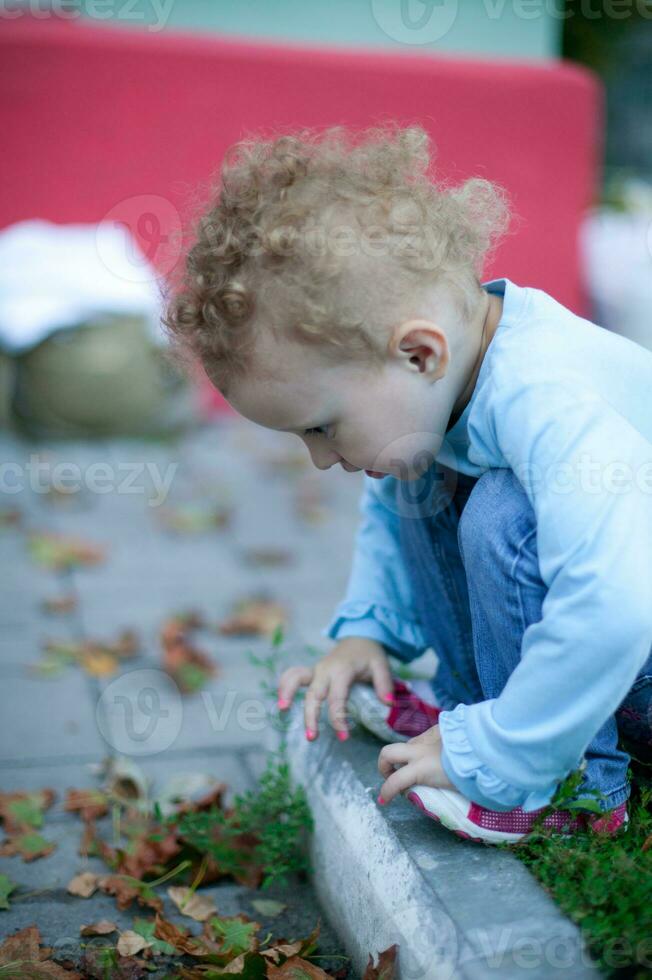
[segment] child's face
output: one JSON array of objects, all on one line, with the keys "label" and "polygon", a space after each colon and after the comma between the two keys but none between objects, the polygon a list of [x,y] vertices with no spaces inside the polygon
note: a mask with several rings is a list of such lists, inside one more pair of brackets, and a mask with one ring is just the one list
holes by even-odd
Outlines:
[{"label": "child's face", "polygon": [[267,334],[257,342],[256,356],[273,380],[251,376],[233,383],[228,400],[238,413],[256,423],[272,429],[295,433],[305,442],[314,464],[318,469],[327,469],[338,463],[348,472],[365,470],[406,480],[417,478],[430,466],[439,452],[455,398],[453,382],[446,375],[449,351],[445,333],[430,341],[441,355],[433,370],[432,347],[419,348],[423,356],[430,355],[430,373],[422,373],[415,367],[412,348],[389,355],[384,365],[377,370],[358,362],[329,362],[318,350]]}]

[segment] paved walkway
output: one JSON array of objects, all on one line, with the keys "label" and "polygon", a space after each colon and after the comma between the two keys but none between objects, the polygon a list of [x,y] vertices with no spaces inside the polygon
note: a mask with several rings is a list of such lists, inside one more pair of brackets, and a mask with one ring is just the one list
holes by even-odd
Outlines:
[{"label": "paved walkway", "polygon": [[[341,472],[317,473],[297,439],[265,431],[238,419],[226,419],[172,445],[123,440],[37,444],[0,434],[0,514],[17,507],[21,523],[0,528],[0,557],[3,581],[0,596],[0,790],[53,788],[58,802],[46,814],[43,835],[58,844],[52,855],[27,863],[18,857],[0,859],[0,871],[19,884],[9,911],[0,912],[0,937],[35,921],[45,941],[60,950],[78,948],[78,925],[109,917],[126,928],[134,914],[117,913],[112,899],[99,895],[85,901],[66,894],[65,885],[78,870],[107,870],[98,860],[79,858],[80,822],[61,808],[66,789],[99,785],[93,767],[107,756],[122,753],[134,758],[153,782],[154,793],[174,774],[197,770],[228,782],[227,806],[235,793],[252,788],[265,763],[265,747],[273,736],[265,717],[260,671],[251,666],[245,653],[270,654],[267,640],[221,636],[209,629],[198,632],[196,644],[213,655],[220,669],[200,693],[169,699],[161,670],[160,626],[172,613],[199,610],[210,627],[228,616],[234,603],[261,589],[289,609],[286,645],[290,661],[304,659],[305,644],[328,647],[320,632],[345,588],[360,485],[358,477]],[[52,678],[33,673],[45,639],[115,641],[123,628],[134,628],[140,639],[139,653],[110,677],[93,677],[74,664]],[[106,549],[106,559],[98,565],[57,572],[39,567],[28,554],[27,537],[34,530],[80,536]],[[309,886],[293,889],[287,914],[268,923],[275,935],[307,936],[320,914]],[[164,518],[202,524],[209,501],[232,506],[233,520],[226,526],[179,534],[166,529]],[[245,912],[261,920],[249,903],[261,893],[228,883],[213,889],[221,914]],[[250,547],[288,550],[288,565],[250,564],[245,553]],[[72,594],[78,599],[74,610],[56,615],[42,611],[42,600]],[[342,952],[324,923],[320,951]],[[288,454],[307,463],[304,467],[272,462]],[[166,915],[187,926],[191,920],[176,918],[166,898]],[[138,701],[144,685],[155,695]]]}]

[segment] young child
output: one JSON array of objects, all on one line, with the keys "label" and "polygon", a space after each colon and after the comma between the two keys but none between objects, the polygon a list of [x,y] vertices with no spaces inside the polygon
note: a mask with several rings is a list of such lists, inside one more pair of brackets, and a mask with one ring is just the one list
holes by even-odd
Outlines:
[{"label": "young child", "polygon": [[[481,283],[480,274],[490,248],[509,225],[506,192],[481,178],[450,189],[429,176],[430,140],[423,129],[385,124],[355,138],[342,127],[237,143],[226,156],[216,197],[202,216],[164,320],[173,338],[200,360],[213,383],[241,415],[263,426],[299,435],[320,470],[339,464],[348,472],[365,471],[361,515],[347,592],[324,634],[338,642],[316,665],[291,667],[278,680],[279,706],[288,707],[299,687],[307,686],[304,708],[307,739],[316,738],[323,702],[339,737],[345,738],[348,698],[364,684],[370,698],[389,701],[380,731],[396,735],[379,754],[380,804],[400,794],[461,835],[488,842],[522,838],[569,772],[584,768],[576,798],[587,804],[582,811],[556,811],[545,820],[553,828],[615,831],[626,823],[628,756],[619,745],[619,732],[652,744],[652,352],[573,313],[543,291],[503,278]],[[439,668],[425,693],[392,677],[388,653],[408,663],[432,646]]]}]

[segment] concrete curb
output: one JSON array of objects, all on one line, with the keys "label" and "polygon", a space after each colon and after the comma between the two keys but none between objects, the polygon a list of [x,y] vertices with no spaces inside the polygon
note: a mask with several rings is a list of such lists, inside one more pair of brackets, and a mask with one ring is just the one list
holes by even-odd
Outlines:
[{"label": "concrete curb", "polygon": [[318,739],[310,744],[303,735],[303,707],[295,703],[290,710],[289,760],[294,780],[303,784],[316,823],[311,846],[315,886],[324,912],[344,943],[358,973],[362,976],[371,951],[375,956],[393,943],[399,943],[398,976],[403,980],[479,980],[483,978],[546,980],[559,977],[582,980],[602,976],[590,959],[579,932],[517,859],[507,852],[460,839],[424,815],[402,796],[383,809],[375,802],[382,780],[376,766],[381,742],[357,725],[346,743],[338,742],[324,712]]}]

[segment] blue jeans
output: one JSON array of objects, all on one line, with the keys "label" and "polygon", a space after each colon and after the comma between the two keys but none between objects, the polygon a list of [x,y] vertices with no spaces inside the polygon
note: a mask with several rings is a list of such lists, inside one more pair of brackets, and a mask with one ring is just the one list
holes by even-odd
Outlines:
[{"label": "blue jeans", "polygon": [[[498,697],[520,658],[522,638],[527,626],[542,619],[542,605],[547,589],[539,574],[535,513],[521,484],[510,469],[491,469],[478,478],[457,473],[435,462],[435,479],[427,474],[416,481],[403,481],[398,487],[399,500],[401,549],[413,590],[416,609],[421,619],[426,640],[440,660],[431,684],[440,706],[451,711],[460,703],[470,704]],[[632,740],[652,745],[652,652],[617,711],[601,726],[585,752],[586,768],[575,798],[587,797],[586,790],[599,790],[603,795],[598,801],[605,811],[629,798],[627,774],[630,757],[619,745],[619,731]]]}]

